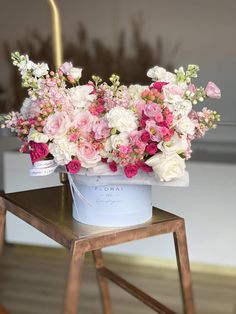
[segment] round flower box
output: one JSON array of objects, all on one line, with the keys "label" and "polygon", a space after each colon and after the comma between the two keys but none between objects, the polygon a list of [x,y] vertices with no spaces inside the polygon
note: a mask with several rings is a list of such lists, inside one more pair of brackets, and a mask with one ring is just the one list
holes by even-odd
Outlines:
[{"label": "round flower box", "polygon": [[79,176],[73,176],[71,187],[73,199],[73,218],[78,221],[85,224],[108,227],[124,227],[143,223],[151,219],[152,215],[151,192],[151,185],[139,185],[115,184],[90,186],[79,183]]}]

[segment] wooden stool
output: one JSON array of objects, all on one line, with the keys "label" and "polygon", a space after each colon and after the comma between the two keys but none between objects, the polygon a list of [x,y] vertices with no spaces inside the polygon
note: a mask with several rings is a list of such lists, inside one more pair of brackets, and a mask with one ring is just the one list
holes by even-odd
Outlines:
[{"label": "wooden stool", "polygon": [[184,314],[195,314],[194,308],[189,264],[184,221],[183,219],[165,211],[154,208],[152,220],[141,225],[123,228],[106,228],[96,227],[78,223],[72,219],[71,209],[72,205],[71,194],[68,186],[56,187],[29,191],[7,194],[0,198],[0,250],[3,246],[5,215],[7,210],[21,219],[70,250],[70,262],[67,281],[65,290],[64,309],[63,314],[76,314],[79,300],[80,278],[85,253],[92,251],[97,272],[98,283],[100,287],[101,296],[104,312],[104,314],[112,314],[111,302],[109,295],[107,279],[109,279],[144,303],[156,312],[163,314],[170,314],[176,313],[171,310],[139,289],[120,277],[105,266],[103,261],[101,249],[105,247],[167,233],[173,233],[183,301],[184,309]]}]

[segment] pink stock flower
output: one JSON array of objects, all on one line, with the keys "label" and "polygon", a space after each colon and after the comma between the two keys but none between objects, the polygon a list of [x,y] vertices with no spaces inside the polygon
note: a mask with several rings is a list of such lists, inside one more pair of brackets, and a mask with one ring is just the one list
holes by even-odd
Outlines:
[{"label": "pink stock flower", "polygon": [[145,149],[145,151],[150,155],[154,155],[158,150],[157,145],[158,144],[153,142],[149,144],[148,144]]},{"label": "pink stock flower", "polygon": [[38,143],[31,141],[29,143],[30,151],[30,155],[32,163],[34,163],[38,161],[43,159],[49,154],[48,145],[44,143]]},{"label": "pink stock flower", "polygon": [[210,98],[219,99],[221,98],[221,93],[220,89],[216,86],[216,84],[212,82],[208,82],[207,87],[206,85],[205,91],[206,95]]},{"label": "pink stock flower", "polygon": [[78,173],[81,168],[81,164],[79,160],[75,159],[74,159],[70,161],[66,166],[67,171],[72,174],[74,174]]},{"label": "pink stock flower", "polygon": [[112,172],[116,172],[117,170],[117,163],[114,161],[113,161],[109,163],[109,167]]},{"label": "pink stock flower", "polygon": [[125,175],[129,178],[131,178],[137,174],[138,170],[138,166],[136,165],[128,164],[128,165],[124,167],[124,171]]}]

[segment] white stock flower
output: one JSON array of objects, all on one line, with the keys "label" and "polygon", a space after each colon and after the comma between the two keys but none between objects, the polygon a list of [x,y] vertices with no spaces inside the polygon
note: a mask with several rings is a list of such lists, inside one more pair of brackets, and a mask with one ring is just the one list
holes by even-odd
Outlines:
[{"label": "white stock flower", "polygon": [[33,141],[37,143],[47,143],[49,139],[48,136],[42,133],[41,133],[34,129],[31,129],[28,136],[28,141]]},{"label": "white stock flower", "polygon": [[80,86],[73,87],[69,89],[68,90],[68,94],[69,98],[73,105],[75,109],[87,109],[88,105],[96,99],[96,95],[90,93],[94,92],[93,91],[93,87],[88,85],[82,85]]},{"label": "white stock flower", "polygon": [[176,75],[172,73],[167,71],[164,68],[157,66],[154,67],[148,70],[147,75],[148,77],[152,78],[153,81],[172,82],[175,82],[176,76]]},{"label": "white stock flower", "polygon": [[33,67],[33,75],[39,78],[40,77],[47,75],[49,70],[48,64],[44,63],[37,63],[39,64],[34,64]]},{"label": "white stock flower", "polygon": [[82,73],[82,69],[80,68],[78,68],[72,67],[69,72],[69,75],[71,75],[73,79],[78,80],[80,78],[81,78]]},{"label": "white stock flower", "polygon": [[121,107],[118,106],[113,108],[106,114],[107,121],[108,119],[108,124],[110,128],[114,128],[118,130],[120,132],[130,132],[137,129],[138,125],[137,118],[134,112],[128,109]]},{"label": "white stock flower", "polygon": [[158,147],[163,153],[168,154],[176,153],[178,154],[186,152],[188,150],[189,146],[188,142],[185,136],[181,136],[181,138],[176,132],[171,138],[171,140],[167,142],[163,141],[158,144]]},{"label": "white stock flower", "polygon": [[19,62],[18,67],[20,72],[23,77],[27,72],[28,71],[32,70],[35,64],[34,62],[30,61],[28,55],[25,55],[25,56],[23,60]]},{"label": "white stock flower", "polygon": [[75,156],[77,151],[77,146],[75,143],[71,142],[70,142],[65,138],[55,139],[52,143],[49,144],[48,149],[49,147],[49,151],[54,157],[54,158],[58,165],[64,165],[71,161],[72,160],[72,156]]},{"label": "white stock flower", "polygon": [[154,173],[159,176],[161,182],[162,181],[166,181],[166,182],[179,178],[183,176],[185,172],[185,160],[175,153],[169,154],[159,153],[149,158],[145,163],[153,168]]},{"label": "white stock flower", "polygon": [[141,95],[143,91],[148,87],[146,86],[144,86],[137,84],[133,85],[130,85],[128,88],[128,94],[130,99],[133,100],[140,100],[142,99]]},{"label": "white stock flower", "polygon": [[23,116],[26,119],[39,113],[40,113],[40,109],[37,102],[34,101],[30,98],[25,98],[23,102],[22,106],[20,110],[20,112]]},{"label": "white stock flower", "polygon": [[192,105],[191,101],[187,100],[181,100],[176,102],[170,103],[165,103],[166,106],[172,111],[175,116],[179,116],[180,115],[184,117],[188,116],[188,115],[192,109]]},{"label": "white stock flower", "polygon": [[176,130],[184,135],[190,134],[188,135],[193,135],[195,130],[195,125],[193,121],[189,118],[185,116],[178,120],[177,119],[176,126]]}]

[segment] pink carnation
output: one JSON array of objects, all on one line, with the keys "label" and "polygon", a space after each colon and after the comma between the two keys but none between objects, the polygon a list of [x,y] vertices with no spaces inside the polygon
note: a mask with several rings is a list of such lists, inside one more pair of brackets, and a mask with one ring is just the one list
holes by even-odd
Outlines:
[{"label": "pink carnation", "polygon": [[128,165],[124,167],[124,171],[126,176],[129,178],[131,178],[137,174],[138,170],[138,166],[136,165],[128,164]]},{"label": "pink carnation", "polygon": [[152,142],[153,143],[148,144],[145,149],[148,154],[150,155],[154,155],[157,151],[158,150],[157,145],[156,143]]},{"label": "pink carnation", "polygon": [[154,82],[152,86],[154,88],[158,90],[158,92],[160,92],[161,94],[163,86],[167,85],[169,83],[165,82]]},{"label": "pink carnation", "polygon": [[48,147],[47,144],[43,143],[38,143],[31,141],[29,143],[30,151],[30,155],[32,162],[33,163],[34,163],[45,158],[49,153]]},{"label": "pink carnation", "polygon": [[81,168],[81,164],[79,160],[75,159],[74,159],[70,161],[66,166],[67,171],[72,174],[74,174],[78,173]]}]

